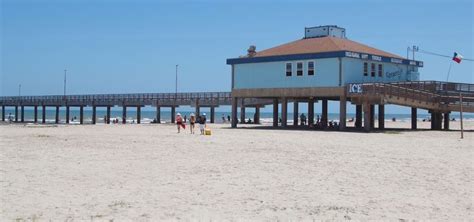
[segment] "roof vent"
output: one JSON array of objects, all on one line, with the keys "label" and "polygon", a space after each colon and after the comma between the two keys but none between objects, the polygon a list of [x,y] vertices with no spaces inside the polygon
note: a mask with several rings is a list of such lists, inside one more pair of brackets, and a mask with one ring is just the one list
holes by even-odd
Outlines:
[{"label": "roof vent", "polygon": [[329,36],[332,37],[336,37],[345,39],[346,37],[345,29],[341,27],[339,27],[335,25],[324,25],[326,26],[321,26],[305,28],[305,37],[303,38],[312,38],[325,37]]},{"label": "roof vent", "polygon": [[256,53],[256,47],[255,45],[251,45],[247,51],[248,52],[247,55],[248,57],[252,57],[256,55],[257,51]]}]

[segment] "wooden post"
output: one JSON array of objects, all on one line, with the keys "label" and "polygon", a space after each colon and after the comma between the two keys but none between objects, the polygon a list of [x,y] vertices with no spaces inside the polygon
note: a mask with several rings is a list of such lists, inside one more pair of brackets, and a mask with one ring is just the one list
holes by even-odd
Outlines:
[{"label": "wooden post", "polygon": [[240,121],[241,123],[245,123],[245,117],[246,119],[245,115],[246,117],[245,112],[245,104],[244,102],[245,98],[243,98],[241,99],[240,114]]},{"label": "wooden post", "polygon": [[383,104],[379,104],[378,107],[378,128],[382,130],[384,129],[385,117],[384,106]]},{"label": "wooden post", "polygon": [[96,124],[96,120],[97,118],[96,115],[97,117],[96,111],[96,107],[97,106],[93,105],[92,110],[92,124]]},{"label": "wooden post", "polygon": [[323,99],[322,102],[322,112],[321,119],[322,127],[325,128],[328,126],[328,101],[327,99]]},{"label": "wooden post", "polygon": [[231,114],[231,126],[232,128],[236,128],[237,126],[237,114],[238,98],[236,97],[232,97],[232,101]]},{"label": "wooden post", "polygon": [[110,124],[111,109],[111,107],[109,106],[107,106],[106,117],[106,124]]},{"label": "wooden post", "polygon": [[38,106],[35,105],[34,108],[34,123],[37,123],[38,117],[37,113],[38,115]]},{"label": "wooden post", "polygon": [[18,122],[18,106],[15,106],[15,122]]},{"label": "wooden post", "polygon": [[24,122],[24,108],[25,108],[22,104],[21,109],[21,122]]},{"label": "wooden post", "polygon": [[44,105],[42,105],[42,123],[44,124],[46,120],[46,106]]},{"label": "wooden post", "polygon": [[4,123],[5,119],[5,107],[6,106],[2,105],[2,120]]},{"label": "wooden post", "polygon": [[127,112],[127,106],[123,105],[122,109],[123,107],[122,114],[122,124],[126,124]]},{"label": "wooden post", "polygon": [[346,97],[345,95],[340,97],[340,108],[339,125],[339,129],[341,130],[345,130],[346,126],[346,117],[347,113],[346,108]]},{"label": "wooden post", "polygon": [[156,107],[156,119],[158,124],[161,123],[161,108],[158,104]]},{"label": "wooden post", "polygon": [[461,139],[465,138],[463,136],[464,133],[463,128],[463,96],[461,92],[460,95],[460,119],[461,135]]},{"label": "wooden post", "polygon": [[137,106],[137,124],[140,124],[141,122],[141,106]]},{"label": "wooden post", "polygon": [[175,123],[175,116],[176,108],[177,107],[173,106],[171,108],[171,123]]},{"label": "wooden post", "polygon": [[356,109],[355,126],[357,128],[362,128],[362,105],[356,105]]},{"label": "wooden post", "polygon": [[70,106],[66,106],[66,123],[69,124],[70,122]]},{"label": "wooden post", "polygon": [[279,99],[275,98],[273,100],[273,127],[278,127],[278,121],[279,123],[278,114],[278,100]]},{"label": "wooden post", "polygon": [[371,130],[371,110],[370,106],[372,106],[367,102],[363,104],[364,118],[364,130],[368,132]]},{"label": "wooden post", "polygon": [[195,106],[195,114],[198,116],[200,116],[200,112],[199,99],[196,99]]},{"label": "wooden post", "polygon": [[288,101],[287,103],[288,99],[286,98],[282,98],[282,123],[282,127],[287,127],[287,113],[288,115],[287,111]]},{"label": "wooden post", "polygon": [[59,106],[56,106],[55,119],[55,123],[58,124],[59,122]]},{"label": "wooden post", "polygon": [[84,106],[82,104],[80,107],[80,124],[81,124],[85,123],[83,121],[84,117],[83,119],[84,115],[83,110],[84,110]]},{"label": "wooden post", "polygon": [[411,128],[412,130],[416,130],[417,128],[417,109],[416,107],[412,107],[411,110]]},{"label": "wooden post", "polygon": [[449,130],[450,126],[449,128],[450,118],[450,112],[445,112],[443,118],[444,116],[444,130]]},{"label": "wooden post", "polygon": [[293,117],[293,124],[294,126],[298,126],[298,118],[299,110],[299,106],[298,102],[295,101],[293,104],[294,104]]},{"label": "wooden post", "polygon": [[370,128],[373,129],[375,128],[375,123],[374,125],[375,117],[374,119],[375,115],[375,105],[372,105],[371,103],[370,108]]},{"label": "wooden post", "polygon": [[308,101],[308,126],[313,126],[314,124],[314,98],[310,98]]},{"label": "wooden post", "polygon": [[214,123],[215,121],[215,108],[216,107],[212,106],[210,108],[210,123]]}]

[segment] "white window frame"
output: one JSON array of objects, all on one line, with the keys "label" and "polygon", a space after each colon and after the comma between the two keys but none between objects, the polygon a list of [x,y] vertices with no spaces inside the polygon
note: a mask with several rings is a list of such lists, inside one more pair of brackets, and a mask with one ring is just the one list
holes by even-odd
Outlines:
[{"label": "white window frame", "polygon": [[[296,76],[304,76],[304,68],[305,62],[303,61],[297,61],[296,64]],[[298,75],[298,63],[301,63],[302,64],[301,69],[301,75]]]},{"label": "white window frame", "polygon": [[[363,65],[363,76],[369,76],[369,63],[368,62],[364,62]],[[367,64],[367,68],[366,70],[366,66]]]},{"label": "white window frame", "polygon": [[[293,76],[293,63],[291,62],[286,62],[285,65],[285,76],[288,77],[289,77]],[[288,71],[287,66],[289,63],[291,67],[290,70],[290,75],[288,75]]]},{"label": "white window frame", "polygon": [[375,63],[370,63],[370,77],[376,77],[377,75],[377,69],[376,71],[377,67],[377,64]]},{"label": "white window frame", "polygon": [[379,77],[383,77],[383,68],[384,70],[383,65],[384,64],[380,63],[378,64],[377,65],[377,76]]},{"label": "white window frame", "polygon": [[[316,74],[316,62],[313,60],[309,60],[311,61],[307,61],[307,75],[310,76],[315,76]],[[310,75],[309,72],[310,71],[309,66],[310,63],[313,63],[313,74]]]}]

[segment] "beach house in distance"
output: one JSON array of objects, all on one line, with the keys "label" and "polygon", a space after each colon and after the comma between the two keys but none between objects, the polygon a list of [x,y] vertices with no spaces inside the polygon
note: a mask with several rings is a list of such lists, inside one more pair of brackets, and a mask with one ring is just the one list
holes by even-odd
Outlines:
[{"label": "beach house in distance", "polygon": [[[281,113],[281,126],[287,126],[287,104],[292,101],[296,104],[303,102],[308,103],[308,115],[309,125],[313,124],[314,114],[314,103],[320,101],[322,106],[321,122],[323,126],[327,126],[327,112],[328,100],[340,101],[340,129],[344,129],[346,125],[346,103],[350,102],[356,106],[356,114],[355,127],[362,127],[362,119],[364,119],[364,127],[367,131],[374,127],[374,107],[378,104],[379,122],[379,127],[384,128],[384,104],[395,104],[412,107],[412,128],[416,128],[416,108],[430,109],[433,118],[432,129],[441,129],[443,112],[445,119],[445,128],[449,129],[449,111],[459,109],[454,100],[445,104],[442,97],[434,99],[437,90],[456,90],[457,85],[453,84],[437,82],[420,82],[419,68],[423,67],[423,62],[412,60],[351,40],[347,38],[345,29],[337,26],[328,25],[304,28],[304,38],[261,51],[257,51],[255,46],[250,46],[247,55],[228,59],[226,63],[232,66],[232,92],[233,102],[232,111],[233,127],[237,127],[237,105],[241,104],[241,120],[245,119],[245,98],[271,99],[274,107],[273,125],[278,127],[278,104],[282,104]],[[298,116],[298,105],[293,110],[296,125]],[[258,118],[258,104],[256,112]],[[364,110],[364,118],[361,117]]]}]

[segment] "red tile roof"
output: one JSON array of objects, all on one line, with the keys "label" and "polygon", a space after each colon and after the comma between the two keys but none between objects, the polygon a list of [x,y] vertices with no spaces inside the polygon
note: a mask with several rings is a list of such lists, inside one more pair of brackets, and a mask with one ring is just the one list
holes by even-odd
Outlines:
[{"label": "red tile roof", "polygon": [[380,50],[357,42],[351,40],[334,37],[320,37],[318,38],[310,38],[298,40],[258,52],[254,57],[262,57],[284,55],[304,54],[315,53],[329,52],[342,51],[349,51],[369,54],[388,57],[403,59],[403,58],[397,55]]}]

